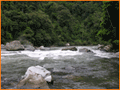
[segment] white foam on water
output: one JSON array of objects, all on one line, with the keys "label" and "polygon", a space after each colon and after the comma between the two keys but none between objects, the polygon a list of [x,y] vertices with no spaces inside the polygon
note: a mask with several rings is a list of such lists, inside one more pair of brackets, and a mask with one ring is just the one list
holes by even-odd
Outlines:
[{"label": "white foam on water", "polygon": [[9,56],[17,54],[17,51],[1,51],[1,56]]},{"label": "white foam on water", "polygon": [[60,48],[56,48],[59,50],[48,50],[44,51],[40,50],[30,51],[1,51],[1,57],[14,55],[21,54],[28,55],[26,56],[32,57],[39,58],[39,60],[45,60],[43,59],[48,58],[57,60],[61,59],[61,60],[73,58],[73,59],[77,58],[73,56],[77,55],[81,55],[86,53],[84,52],[79,52],[79,49],[84,48],[86,48],[94,52],[95,53],[94,56],[97,56],[103,58],[109,58],[116,57],[116,55],[112,53],[102,51],[98,50],[96,46],[91,47],[89,46],[77,46],[76,49],[77,47],[77,51],[72,51],[68,50],[64,51],[60,50],[64,47]]},{"label": "white foam on water", "polygon": [[98,56],[102,58],[108,58],[117,57],[112,53],[103,51],[97,50],[91,50],[96,54],[93,56]]},{"label": "white foam on water", "polygon": [[35,50],[34,52],[30,51],[22,51],[18,54],[22,53],[20,54],[25,54],[29,56],[30,57],[38,57],[40,61],[41,60],[44,60],[45,57],[47,57],[55,59],[59,59],[66,56],[72,56],[77,55],[81,55],[83,54],[77,51],[73,51],[67,50],[68,51],[57,50],[45,51]]},{"label": "white foam on water", "polygon": [[38,52],[28,51],[20,51],[22,52],[18,52],[18,54],[24,54],[30,57],[39,57],[39,53]]},{"label": "white foam on water", "polygon": [[1,56],[7,56],[16,55],[12,53],[10,54],[1,54]]},{"label": "white foam on water", "polygon": [[101,52],[98,48],[98,46],[93,46],[91,47],[85,46],[81,47],[78,47],[79,49],[84,48],[86,48],[90,50],[94,53],[96,54],[93,56],[97,56],[103,58],[110,58],[117,57],[114,53],[102,51]]}]

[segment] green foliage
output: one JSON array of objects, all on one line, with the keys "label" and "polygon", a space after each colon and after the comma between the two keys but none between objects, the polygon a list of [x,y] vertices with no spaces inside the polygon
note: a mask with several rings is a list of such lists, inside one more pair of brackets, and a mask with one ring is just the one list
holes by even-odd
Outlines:
[{"label": "green foliage", "polygon": [[11,41],[12,40],[12,36],[11,33],[10,33],[6,31],[6,36],[5,36],[8,41]]},{"label": "green foliage", "polygon": [[[103,9],[103,14],[102,21],[100,25],[101,26],[101,30],[98,31],[97,36],[101,38],[102,40],[107,41],[113,45],[113,48],[119,48],[119,42],[118,44],[119,34],[119,9],[118,11],[119,6],[119,2],[115,1],[117,2],[111,1],[106,1],[108,2],[103,2],[103,7],[102,5]],[[111,10],[112,8],[112,12]]]},{"label": "green foliage", "polygon": [[119,40],[114,40],[113,43],[117,45],[118,47],[119,45]]},{"label": "green foliage", "polygon": [[57,43],[55,43],[55,45],[59,46],[63,46],[67,43],[66,42],[60,41]]},{"label": "green foliage", "polygon": [[[31,42],[36,46],[42,46],[40,45],[48,46],[55,45],[62,46],[66,44],[68,42],[72,45],[92,45],[100,43],[105,43],[109,41],[109,43],[118,44],[118,41],[114,41],[117,40],[119,35],[115,35],[118,33],[118,28],[114,21],[118,19],[119,18],[114,18],[112,17],[116,17],[119,3],[117,2],[106,2],[78,1],[79,2],[61,1],[58,2],[54,1],[45,1],[47,2],[41,1],[35,1],[37,2],[31,1],[32,2],[24,1],[2,1],[1,4],[1,42],[4,43],[16,39],[21,39],[26,40],[26,39],[30,42]],[[112,15],[113,11],[113,10],[114,8],[114,15]],[[108,14],[109,11],[109,16]],[[106,38],[107,35],[107,40]]]},{"label": "green foliage", "polygon": [[74,44],[75,42],[75,45],[82,45],[84,43],[82,41],[78,39],[79,40],[75,40]]},{"label": "green foliage", "polygon": [[23,37],[28,40],[31,40],[33,35],[34,35],[34,32],[30,29],[32,28],[28,27],[23,31],[22,36]]}]

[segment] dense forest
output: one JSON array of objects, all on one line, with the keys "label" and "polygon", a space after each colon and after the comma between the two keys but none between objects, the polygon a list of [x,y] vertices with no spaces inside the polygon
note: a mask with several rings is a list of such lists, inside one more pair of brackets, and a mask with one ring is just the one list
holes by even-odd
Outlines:
[{"label": "dense forest", "polygon": [[51,45],[60,46],[64,45],[68,42],[72,45],[95,45],[99,43],[100,44],[112,44],[114,48],[118,49],[119,43],[119,2],[117,1],[102,1],[104,2],[96,1],[2,1],[1,4],[1,43],[5,44],[7,42],[14,40],[18,40],[20,39],[25,40],[25,39],[31,42],[35,46],[42,46],[40,45],[49,46],[53,46]]}]

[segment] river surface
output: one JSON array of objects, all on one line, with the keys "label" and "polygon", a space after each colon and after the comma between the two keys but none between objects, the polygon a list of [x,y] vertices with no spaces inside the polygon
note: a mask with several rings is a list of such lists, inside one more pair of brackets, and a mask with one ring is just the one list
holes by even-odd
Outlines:
[{"label": "river surface", "polygon": [[[119,87],[119,56],[113,53],[110,53],[98,50],[97,47],[99,46],[76,46],[77,50],[78,51],[72,51],[68,50],[66,51],[62,51],[61,49],[66,47],[56,47],[46,48],[46,50],[25,51],[7,51],[3,49],[1,51],[1,88],[4,89],[14,89],[17,84],[22,76],[24,75],[28,67],[33,66],[39,65],[44,67],[48,70],[51,71],[53,78],[54,81],[53,84],[49,84],[49,87],[52,89],[118,89]],[[93,53],[87,52],[79,52],[80,47],[81,48],[85,48],[90,49]]]}]

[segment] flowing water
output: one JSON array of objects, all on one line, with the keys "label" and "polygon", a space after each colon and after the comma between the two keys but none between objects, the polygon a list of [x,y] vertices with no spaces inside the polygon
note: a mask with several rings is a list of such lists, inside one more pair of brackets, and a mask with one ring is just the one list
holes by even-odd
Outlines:
[{"label": "flowing water", "polygon": [[[119,56],[113,53],[110,53],[98,50],[97,47],[98,46],[77,46],[75,47],[79,50],[75,51],[71,51],[67,50],[68,51],[62,51],[61,49],[66,47],[55,47],[47,48],[47,50],[23,51],[7,51],[3,49],[1,51],[1,88],[4,89],[14,89],[17,84],[22,76],[24,75],[28,67],[33,66],[39,65],[44,67],[50,71],[51,71],[53,78],[54,81],[53,84],[49,84],[49,87],[52,89],[114,89],[119,88]],[[80,47],[81,48],[85,48],[89,49],[94,53],[80,52],[79,51]]]}]

